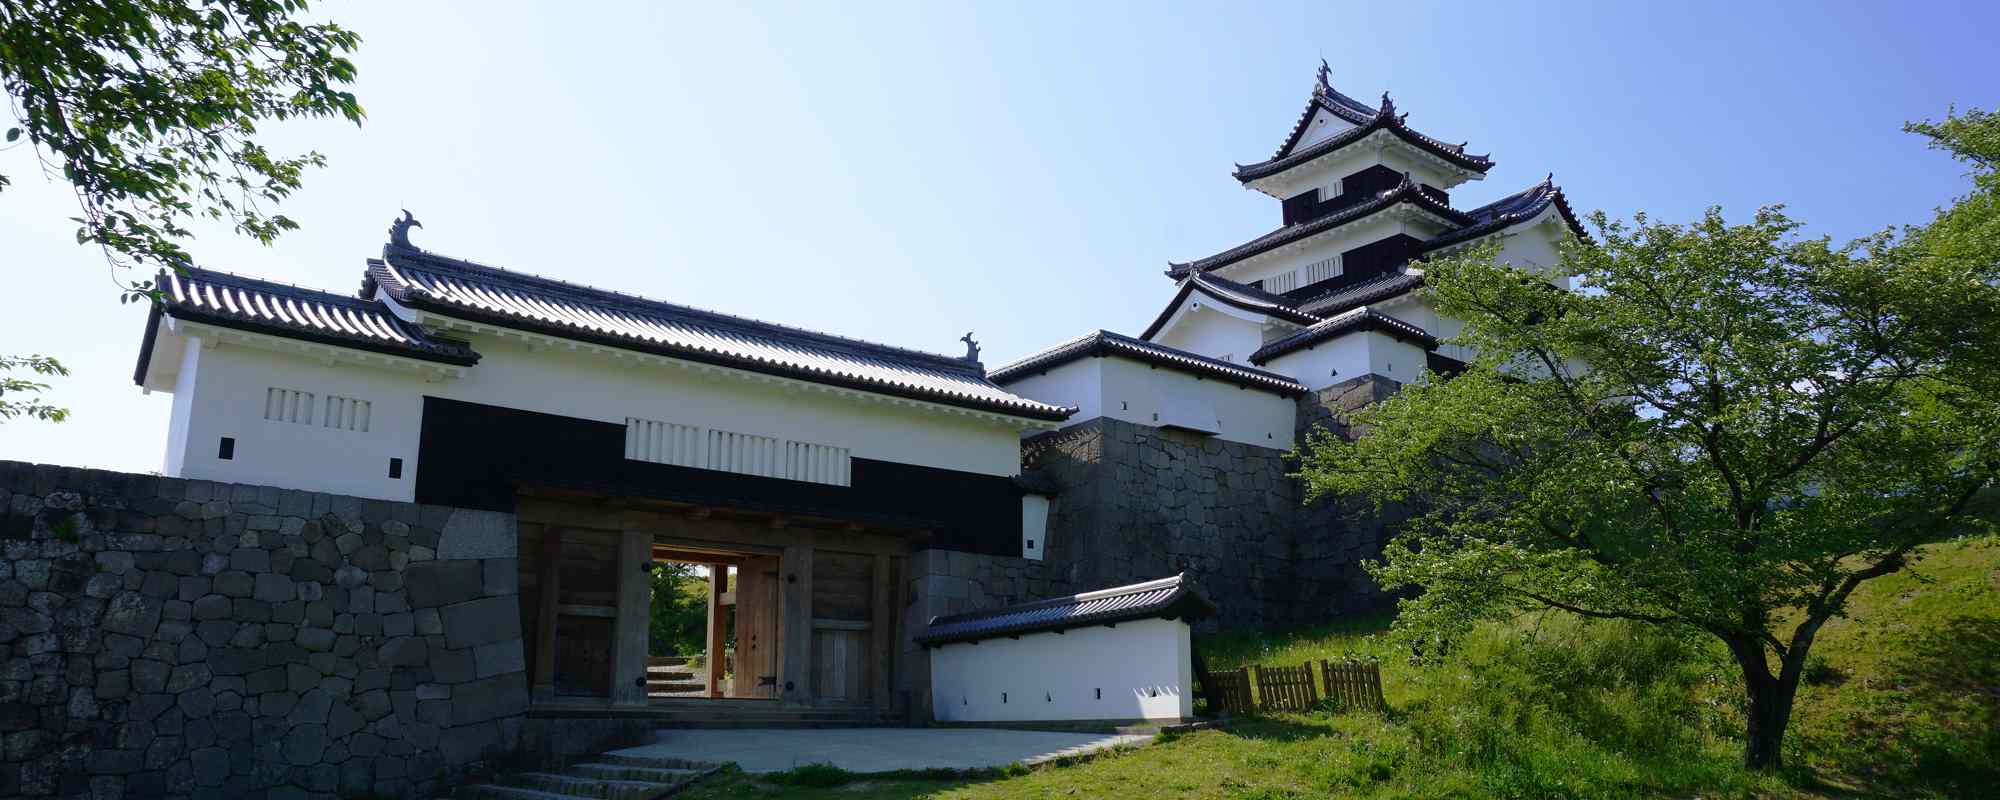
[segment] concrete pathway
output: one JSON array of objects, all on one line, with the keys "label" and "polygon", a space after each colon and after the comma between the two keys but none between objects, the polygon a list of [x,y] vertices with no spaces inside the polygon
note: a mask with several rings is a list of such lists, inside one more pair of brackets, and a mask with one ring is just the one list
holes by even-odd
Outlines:
[{"label": "concrete pathway", "polygon": [[1060,757],[1090,753],[1120,745],[1139,745],[1152,741],[1150,734],[1100,734],[957,728],[872,728],[797,729],[659,730],[655,744],[613,751],[613,755],[716,763],[733,762],[748,773],[784,771],[810,763],[830,763],[848,771],[860,773],[932,768],[969,769],[1001,767],[1014,763],[1032,764]]}]

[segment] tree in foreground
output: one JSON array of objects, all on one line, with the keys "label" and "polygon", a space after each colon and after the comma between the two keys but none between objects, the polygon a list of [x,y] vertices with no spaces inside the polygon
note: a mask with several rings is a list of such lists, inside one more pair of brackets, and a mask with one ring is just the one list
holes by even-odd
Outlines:
[{"label": "tree in foreground", "polygon": [[[358,47],[359,37],[333,24],[301,22],[309,11],[305,0],[212,0],[192,4],[176,0],[0,0],[0,81],[15,122],[3,125],[5,147],[25,141],[41,159],[43,173],[72,185],[79,205],[77,242],[99,246],[112,266],[179,268],[192,262],[184,243],[193,238],[185,224],[196,218],[229,221],[237,232],[267,243],[297,223],[268,209],[300,187],[304,170],[325,163],[316,151],[290,157],[273,154],[256,141],[260,124],[301,117],[336,117],[359,123],[363,113],[354,95],[344,90],[356,73],[346,55]],[[150,280],[118,279],[123,301],[148,298],[154,290]],[[13,177],[0,173],[0,192]],[[35,415],[58,422],[62,415]]]},{"label": "tree in foreground", "polygon": [[1411,520],[1372,569],[1384,586],[1420,589],[1403,603],[1395,626],[1432,654],[1477,623],[1540,608],[1700,632],[1722,641],[1740,668],[1746,692],[1745,764],[1762,770],[1779,766],[1785,729],[1815,635],[1863,582],[1908,567],[1921,545],[1992,528],[1990,496],[2000,462],[2000,118],[1976,112],[1910,127],[1972,166],[1975,189],[1921,228],[1878,234],[1842,247],[1796,235],[1799,225],[1774,208],[1731,226],[1715,210],[1689,226],[1593,217],[1599,240],[1566,246],[1555,272],[1574,278],[1578,292],[1555,291],[1542,275],[1493,263],[1490,249],[1426,263],[1427,284],[1442,314],[1467,322],[1461,341],[1480,354],[1462,375],[1419,382],[1350,418],[1365,435],[1349,440],[1322,432],[1311,440],[1301,468],[1312,496],[1361,495],[1404,508]]}]

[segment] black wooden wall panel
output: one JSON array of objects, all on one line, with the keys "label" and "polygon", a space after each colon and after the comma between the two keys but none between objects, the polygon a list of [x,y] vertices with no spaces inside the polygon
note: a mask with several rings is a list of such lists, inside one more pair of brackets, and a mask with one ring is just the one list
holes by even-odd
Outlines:
[{"label": "black wooden wall panel", "polygon": [[1020,555],[1020,492],[1012,478],[860,458],[852,459],[851,487],[834,486],[624,459],[624,425],[426,396],[414,493],[416,502],[513,512],[517,487],[540,486],[580,489],[763,511],[807,514],[933,530],[932,546],[997,555]]}]

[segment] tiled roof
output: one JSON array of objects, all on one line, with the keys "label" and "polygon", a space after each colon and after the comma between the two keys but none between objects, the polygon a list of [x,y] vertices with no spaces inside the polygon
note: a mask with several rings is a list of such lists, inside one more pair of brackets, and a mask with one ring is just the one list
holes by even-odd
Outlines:
[{"label": "tiled roof", "polygon": [[[1465,169],[1481,173],[1488,171],[1495,163],[1489,156],[1466,154],[1466,144],[1449,144],[1412,129],[1406,123],[1407,114],[1398,115],[1386,91],[1379,107],[1371,108],[1333,89],[1329,82],[1329,71],[1323,60],[1314,90],[1304,111],[1285,142],[1271,159],[1251,165],[1238,165],[1234,174],[1240,181],[1247,182],[1269,176],[1335,151],[1378,130],[1386,130],[1414,146]],[[1317,111],[1323,109],[1356,126],[1306,147],[1295,149]]]},{"label": "tiled roof", "polygon": [[1064,420],[1073,410],[1014,396],[987,379],[979,362],[865,342],[588,287],[449,258],[392,242],[385,248],[383,260],[371,260],[363,294],[370,297],[378,288],[399,303],[439,314],[667,356],[866,391],[1048,421]]},{"label": "tiled roof", "polygon": [[1297,324],[1308,325],[1318,321],[1318,317],[1302,312],[1292,299],[1251,286],[1210,274],[1196,272],[1183,279],[1175,295],[1139,338],[1149,340],[1170,320],[1175,310],[1179,308],[1192,293],[1198,291],[1216,301],[1245,311],[1278,317]]},{"label": "tiled roof", "polygon": [[1305,392],[1305,387],[1289,377],[1232,363],[1110,332],[1099,330],[993,370],[989,377],[997,383],[1006,384],[1083,358],[1106,356],[1117,356],[1198,376],[1228,381],[1244,386],[1293,395]]},{"label": "tiled roof", "polygon": [[1236,247],[1208,257],[1189,262],[1170,264],[1166,274],[1178,279],[1192,272],[1203,272],[1219,268],[1366,217],[1402,203],[1409,203],[1458,225],[1473,225],[1476,220],[1448,206],[1425,192],[1406,175],[1402,183],[1341,211],[1311,220],[1285,226]]},{"label": "tiled roof", "polygon": [[[398,319],[380,304],[363,299],[199,268],[188,268],[183,275],[163,270],[156,282],[161,294],[154,309],[172,318],[397,356],[462,365],[475,364],[480,357],[462,343],[431,337],[416,327]],[[138,376],[142,381],[145,366],[142,362]]]},{"label": "tiled roof", "polygon": [[1320,317],[1327,317],[1337,315],[1358,306],[1379,301],[1405,293],[1423,285],[1424,277],[1421,273],[1409,273],[1399,269],[1329,293],[1308,298],[1299,303],[1299,310]]},{"label": "tiled roof", "polygon": [[1198,619],[1214,612],[1214,606],[1195,591],[1184,575],[1063,597],[930,619],[928,630],[914,640],[924,647],[1040,632],[1050,632],[1152,618]]},{"label": "tiled roof", "polygon": [[1588,236],[1569,205],[1560,187],[1554,184],[1552,172],[1544,181],[1521,191],[1465,213],[1475,220],[1473,224],[1445,233],[1426,241],[1423,246],[1426,251],[1470,240],[1534,218],[1553,205],[1574,234],[1580,239],[1588,241]]},{"label": "tiled roof", "polygon": [[1359,330],[1373,330],[1382,332],[1400,340],[1412,342],[1428,350],[1437,347],[1438,340],[1420,327],[1366,307],[1361,307],[1329,318],[1323,321],[1266,344],[1248,357],[1252,363],[1263,364],[1277,357]]}]

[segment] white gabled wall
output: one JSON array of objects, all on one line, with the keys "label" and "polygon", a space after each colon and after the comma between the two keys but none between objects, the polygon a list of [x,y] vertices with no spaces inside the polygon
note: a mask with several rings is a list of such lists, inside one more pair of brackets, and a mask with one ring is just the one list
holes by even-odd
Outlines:
[{"label": "white gabled wall", "polygon": [[1182,307],[1150,341],[1168,347],[1238,364],[1247,364],[1248,356],[1262,345],[1264,324],[1260,315],[1254,320],[1249,313],[1217,304],[1198,292],[1190,294]]},{"label": "white gabled wall", "polygon": [[1174,426],[1211,433],[1221,439],[1280,450],[1292,449],[1296,409],[1294,399],[1265,390],[1245,387],[1227,380],[1195,376],[1181,371],[1117,357],[1081,358],[1039,374],[1012,382],[1005,388],[1019,395],[1044,402],[1078,406],[1081,410],[1065,423],[1072,425],[1102,416],[1153,427]]},{"label": "white gabled wall", "polygon": [[[423,403],[425,395],[624,425],[632,417],[848,450],[849,456],[1007,477],[1019,473],[1019,429],[995,420],[859,398],[735,372],[624,361],[564,348],[534,348],[513,339],[469,337],[483,359],[460,378],[429,381],[415,374],[339,363],[232,342],[209,348],[189,347],[177,383],[167,473],[175,476],[273,485],[396,500],[412,500]],[[274,387],[313,393],[320,408],[310,425],[264,420],[267,390]],[[370,429],[366,433],[323,427],[324,403],[329,394],[370,403]],[[236,439],[234,459],[218,459],[219,438]],[[388,478],[389,458],[403,458],[402,478]]]},{"label": "white gabled wall", "polygon": [[[175,415],[168,441],[179,444],[179,464],[170,452],[165,470],[169,476],[267,485],[401,501],[413,498],[422,397],[432,385],[408,374],[315,360],[234,343],[197,347],[190,342],[185,359],[175,393]],[[309,424],[265,420],[266,392],[273,387],[313,393],[322,405]],[[368,432],[324,427],[323,398],[330,394],[368,400],[372,407]],[[233,459],[218,458],[221,437],[235,439]],[[404,459],[401,479],[388,478],[390,458]],[[179,414],[184,403],[189,407],[185,419]]]},{"label": "white gabled wall", "polygon": [[1117,623],[1116,627],[1081,627],[1062,633],[1031,633],[1016,639],[1002,638],[938,646],[930,655],[933,715],[940,721],[1184,720],[1192,717],[1192,675],[1189,626],[1180,620],[1151,619]]},{"label": "white gabled wall", "polygon": [[1265,369],[1286,375],[1315,390],[1372,373],[1406,383],[1414,381],[1426,366],[1427,361],[1425,348],[1375,331],[1356,331],[1280,356],[1264,365]]}]

